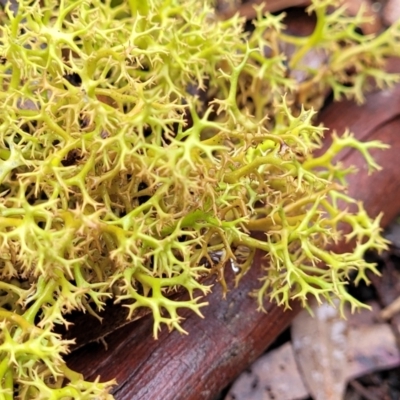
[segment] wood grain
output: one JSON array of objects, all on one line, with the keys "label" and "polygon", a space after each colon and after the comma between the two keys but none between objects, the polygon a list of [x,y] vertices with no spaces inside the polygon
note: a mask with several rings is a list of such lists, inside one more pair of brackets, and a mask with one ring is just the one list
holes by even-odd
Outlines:
[{"label": "wood grain", "polygon": [[186,318],[182,327],[189,332],[189,336],[184,336],[175,331],[169,334],[164,328],[157,342],[152,339],[152,319],[148,316],[126,326],[107,337],[108,350],[101,344],[90,344],[78,350],[70,360],[69,366],[78,371],[84,371],[85,377],[92,380],[100,373],[102,381],[116,377],[119,383],[114,392],[116,399],[164,399],[211,399],[247,365],[253,361],[290,322],[299,308],[295,306],[293,310],[286,312],[272,304],[267,304],[268,314],[256,312],[256,301],[247,294],[259,285],[260,267],[263,258],[259,252],[256,257],[256,267],[249,272],[242,281],[240,287],[229,292],[226,299],[222,299],[221,287],[216,284],[214,292],[206,298],[211,304],[204,309],[204,320],[189,313],[181,313]]}]

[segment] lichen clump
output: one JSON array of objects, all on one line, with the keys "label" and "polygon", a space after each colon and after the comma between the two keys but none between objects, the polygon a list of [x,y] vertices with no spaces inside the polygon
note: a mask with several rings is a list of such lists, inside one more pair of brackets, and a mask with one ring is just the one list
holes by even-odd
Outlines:
[{"label": "lichen clump", "polygon": [[[256,249],[266,252],[265,277],[257,294],[260,308],[266,297],[288,308],[290,299],[300,299],[305,306],[310,296],[356,306],[361,305],[344,290],[350,271],[356,271],[356,281],[366,278],[366,270],[376,270],[362,259],[365,249],[384,249],[385,243],[379,233],[379,220],[371,220],[360,205],[345,194],[345,177],[350,171],[333,162],[333,158],[344,146],[360,149],[371,171],[377,168],[368,151],[372,147],[385,147],[379,143],[359,143],[349,134],[334,137],[331,148],[322,156],[312,155],[320,147],[324,129],[313,124],[313,117],[329,87],[337,98],[344,96],[360,99],[370,77],[382,86],[393,83],[398,77],[384,73],[382,67],[385,57],[400,53],[398,24],[377,37],[363,36],[356,29],[364,17],[346,17],[342,8],[330,12],[334,1],[314,0],[310,10],[318,16],[314,34],[299,38],[284,33],[283,15],[258,15],[251,33],[245,31],[240,17],[219,20],[209,2],[193,0],[131,0],[118,5],[109,0],[64,0],[55,5],[52,1],[20,1],[17,10],[5,9],[0,15],[0,360],[0,392],[3,398],[84,399],[107,398],[111,383],[85,382],[80,375],[68,369],[62,357],[70,344],[54,333],[54,324],[67,324],[66,315],[73,310],[96,312],[110,296],[129,307],[132,317],[140,306],[152,310],[155,337],[162,323],[181,331],[178,309],[187,307],[197,313],[204,304],[196,297],[211,290],[201,282],[204,276],[214,273],[225,287],[224,269],[233,262],[239,270],[238,281],[251,265]],[[344,239],[338,223],[349,224],[355,244],[354,253],[337,254],[327,249],[331,243]],[[311,48],[324,52],[323,64],[314,69],[301,62]],[[172,300],[169,296],[177,290],[191,293],[190,301]],[[337,207],[338,200],[356,207],[353,214]],[[250,236],[251,231],[265,232],[262,240]],[[284,44],[292,48],[290,59],[282,50]]]}]

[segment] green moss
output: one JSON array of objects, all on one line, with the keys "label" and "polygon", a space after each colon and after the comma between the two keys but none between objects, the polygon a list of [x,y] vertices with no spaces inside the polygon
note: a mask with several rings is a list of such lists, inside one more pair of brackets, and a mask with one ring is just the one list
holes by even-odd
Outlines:
[{"label": "green moss", "polygon": [[[364,17],[347,18],[341,9],[329,14],[325,11],[332,1],[314,1],[311,7],[318,17],[314,34],[299,38],[283,33],[282,16],[258,15],[253,33],[244,33],[242,19],[218,20],[208,2],[172,0],[127,1],[115,6],[109,1],[64,0],[58,3],[21,1],[15,14],[7,8],[0,16],[0,275],[0,382],[3,398],[107,398],[111,383],[89,383],[67,368],[62,357],[70,344],[53,332],[54,324],[66,324],[65,315],[73,309],[92,312],[102,308],[106,299],[114,295],[116,301],[126,301],[132,316],[138,307],[148,307],[154,315],[154,337],[163,324],[181,330],[178,308],[188,308],[199,314],[205,303],[199,301],[197,292],[205,294],[211,289],[200,282],[203,276],[216,273],[225,287],[224,266],[234,259],[239,268],[238,279],[250,268],[256,248],[266,252],[265,277],[257,294],[260,309],[266,297],[287,308],[291,299],[299,298],[306,307],[309,296],[358,307],[363,305],[346,293],[345,284],[351,271],[356,271],[357,280],[366,279],[366,270],[377,271],[362,259],[365,249],[384,249],[386,244],[380,235],[379,220],[371,220],[360,205],[344,194],[346,174],[350,173],[332,160],[345,146],[359,149],[371,171],[378,168],[369,154],[370,147],[385,148],[381,143],[359,143],[349,134],[336,137],[326,153],[316,158],[312,152],[320,147],[324,128],[313,124],[313,117],[329,87],[337,99],[346,96],[361,101],[369,77],[375,78],[381,86],[393,84],[399,77],[382,72],[385,57],[399,53],[399,24],[377,37],[362,36],[355,30]],[[327,249],[332,242],[344,239],[338,222],[350,224],[355,245],[354,253],[338,254]],[[301,63],[311,48],[324,52],[324,64],[314,69]],[[191,301],[177,301],[168,297],[177,289],[189,292]],[[358,211],[352,214],[337,207],[338,200],[357,205]],[[284,43],[293,47],[293,55],[288,61],[280,49]],[[264,231],[266,240],[254,239],[249,231]],[[293,78],[302,71],[301,83]]]}]

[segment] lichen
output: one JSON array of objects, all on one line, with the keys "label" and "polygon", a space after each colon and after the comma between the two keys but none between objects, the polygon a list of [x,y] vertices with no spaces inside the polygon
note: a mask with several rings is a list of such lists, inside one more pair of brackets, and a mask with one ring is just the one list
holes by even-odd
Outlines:
[{"label": "lichen", "polygon": [[[261,309],[266,297],[287,308],[296,297],[306,306],[310,296],[356,307],[364,306],[346,292],[345,286],[351,271],[355,271],[356,281],[367,280],[366,271],[376,272],[375,266],[362,260],[366,249],[382,250],[386,244],[380,235],[379,218],[371,220],[360,204],[346,194],[346,175],[353,172],[334,162],[334,156],[345,147],[354,147],[362,153],[371,171],[378,169],[368,150],[387,147],[379,142],[360,143],[348,133],[341,137],[334,135],[331,147],[319,157],[313,154],[321,145],[324,129],[312,122],[327,90],[332,89],[336,99],[346,96],[360,101],[371,77],[381,86],[393,84],[399,76],[385,73],[382,66],[386,57],[399,53],[399,23],[376,37],[361,35],[356,28],[365,19],[360,15],[350,19],[341,8],[328,12],[334,1],[314,0],[310,9],[318,16],[315,31],[308,37],[294,37],[285,33],[281,15],[258,14],[252,33],[244,31],[244,21],[237,16],[222,22],[215,14],[210,2],[193,0],[133,0],[117,4],[109,0],[65,0],[57,3],[46,1],[20,1],[16,12],[6,8],[0,15],[0,370],[0,392],[3,399],[77,399],[109,398],[111,383],[87,382],[80,375],[68,369],[63,358],[70,344],[54,332],[54,324],[69,324],[65,316],[72,310],[95,312],[102,309],[107,298],[126,304],[132,317],[139,306],[150,309],[154,318],[154,337],[163,324],[181,331],[179,308],[187,308],[200,315],[205,302],[198,298],[212,289],[202,283],[203,277],[215,273],[226,290],[225,267],[231,259],[239,268],[237,283],[251,266],[256,249],[264,251],[267,259],[264,278],[256,295]],[[315,69],[302,64],[303,57],[312,49],[323,49],[325,64]],[[328,249],[332,243],[345,239],[354,240],[354,252],[341,254]],[[169,296],[177,290],[189,292],[191,300],[181,302]],[[283,42],[295,47],[289,60],[281,50]],[[355,213],[338,206],[339,200],[356,208]],[[344,222],[352,231],[344,239],[341,227]],[[255,230],[265,233],[263,241],[250,235]],[[295,80],[295,71],[302,71],[302,81]]]}]

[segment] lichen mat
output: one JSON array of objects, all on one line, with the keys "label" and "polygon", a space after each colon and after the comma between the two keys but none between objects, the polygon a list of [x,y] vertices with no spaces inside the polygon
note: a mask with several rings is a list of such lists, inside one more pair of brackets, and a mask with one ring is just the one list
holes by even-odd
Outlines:
[{"label": "lichen mat", "polygon": [[[206,294],[211,288],[202,284],[202,277],[214,273],[225,288],[224,267],[234,261],[238,282],[250,267],[257,248],[265,251],[268,262],[264,278],[255,294],[261,309],[265,297],[287,307],[291,299],[297,298],[306,306],[309,295],[329,301],[338,297],[342,308],[347,302],[354,308],[363,306],[344,290],[349,273],[355,270],[356,282],[366,279],[366,272],[376,268],[362,259],[365,249],[383,250],[386,244],[380,235],[379,220],[371,220],[362,207],[346,194],[346,175],[353,172],[334,162],[335,155],[347,146],[360,150],[371,172],[378,167],[368,151],[386,146],[378,142],[360,143],[349,133],[334,137],[331,147],[322,155],[313,155],[321,146],[324,128],[313,124],[313,118],[329,88],[337,100],[344,96],[361,101],[371,77],[382,87],[395,83],[399,76],[383,72],[384,58],[399,53],[399,23],[376,37],[360,35],[356,29],[364,20],[361,14],[349,18],[341,7],[328,14],[328,9],[335,1],[314,1],[309,9],[318,17],[314,32],[308,37],[294,37],[283,32],[283,15],[258,14],[252,33],[245,32],[241,18],[219,21],[209,2],[149,0],[116,4],[106,1],[63,1],[59,3],[20,1],[16,12],[6,8],[0,15],[1,90],[0,95],[0,295],[1,303],[0,392],[4,399],[81,399],[110,398],[109,391],[113,383],[85,382],[80,374],[70,370],[62,359],[71,344],[53,332],[55,324],[68,324],[65,315],[74,309],[96,313],[109,297],[126,304],[132,317],[139,307],[148,307],[154,316],[154,337],[163,323],[181,331],[178,309],[187,307],[200,315],[201,303],[195,291]],[[339,223],[351,226],[347,239],[355,241],[353,253],[339,254],[329,250],[329,244],[343,239]],[[303,57],[313,48],[325,52],[325,64],[313,69],[302,64]],[[190,301],[172,300],[169,295],[179,290],[191,294]],[[282,42],[295,48],[289,60],[280,50]],[[338,206],[338,202],[356,205],[355,213]],[[251,230],[265,233],[263,240],[250,236]],[[302,81],[294,80],[300,70]]]}]

